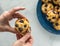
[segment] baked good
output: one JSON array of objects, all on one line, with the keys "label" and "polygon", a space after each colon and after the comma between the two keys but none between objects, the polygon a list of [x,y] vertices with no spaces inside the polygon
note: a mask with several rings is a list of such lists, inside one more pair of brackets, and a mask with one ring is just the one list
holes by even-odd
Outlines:
[{"label": "baked good", "polygon": [[58,19],[53,25],[53,26],[56,30],[60,30],[60,19]]},{"label": "baked good", "polygon": [[57,5],[60,5],[60,0],[53,0],[53,3]]},{"label": "baked good", "polygon": [[18,20],[16,20],[15,24],[15,28],[20,34],[21,35],[23,36],[24,35],[28,32],[30,32],[31,28],[30,29],[29,21],[25,18],[21,18],[23,19],[19,18]]},{"label": "baked good", "polygon": [[51,22],[53,26],[56,30],[60,30],[60,0],[42,0],[42,5],[41,9],[44,14],[46,14],[46,19],[50,22]]},{"label": "baked good", "polygon": [[54,7],[52,3],[46,3],[48,4],[47,8],[47,12],[51,10],[53,10]]},{"label": "baked good", "polygon": [[59,6],[58,13],[60,17],[60,8]]},{"label": "baked good", "polygon": [[57,13],[59,8],[58,5],[57,7],[56,5],[54,9]]},{"label": "baked good", "polygon": [[53,23],[55,23],[58,18],[58,15],[56,11],[52,10],[48,12],[47,15],[47,20]]},{"label": "baked good", "polygon": [[59,6],[55,6],[55,11],[60,12],[60,7]]},{"label": "baked good", "polygon": [[43,3],[47,3],[53,1],[51,0],[42,0]]},{"label": "baked good", "polygon": [[59,6],[55,6],[55,9],[54,9],[58,14],[60,17],[60,7]]},{"label": "baked good", "polygon": [[42,7],[42,12],[45,13],[46,13],[54,8],[54,6],[50,3],[45,3],[47,4],[43,4]]}]

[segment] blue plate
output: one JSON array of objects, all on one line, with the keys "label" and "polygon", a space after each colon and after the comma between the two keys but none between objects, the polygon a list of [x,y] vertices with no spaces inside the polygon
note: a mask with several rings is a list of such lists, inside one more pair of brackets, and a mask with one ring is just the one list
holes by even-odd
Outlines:
[{"label": "blue plate", "polygon": [[60,34],[60,31],[55,30],[52,25],[49,21],[47,21],[45,14],[43,14],[41,10],[42,2],[43,1],[39,0],[37,6],[37,16],[40,23],[47,31],[52,33],[55,34]]}]

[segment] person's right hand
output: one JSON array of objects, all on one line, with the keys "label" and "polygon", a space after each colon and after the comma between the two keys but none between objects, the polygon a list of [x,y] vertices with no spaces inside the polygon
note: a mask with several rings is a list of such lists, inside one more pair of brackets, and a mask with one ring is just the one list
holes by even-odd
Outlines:
[{"label": "person's right hand", "polygon": [[32,46],[33,44],[33,39],[30,33],[27,33],[26,35],[19,39],[19,35],[17,35],[18,40],[12,45],[14,46]]}]

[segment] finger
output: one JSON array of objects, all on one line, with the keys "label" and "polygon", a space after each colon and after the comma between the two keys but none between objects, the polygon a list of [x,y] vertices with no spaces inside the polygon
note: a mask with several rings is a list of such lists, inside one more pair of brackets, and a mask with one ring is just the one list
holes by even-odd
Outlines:
[{"label": "finger", "polygon": [[33,44],[33,38],[32,37],[29,39],[29,43]]},{"label": "finger", "polygon": [[8,12],[11,14],[13,14],[17,11],[26,9],[23,7],[16,7],[12,9]]},{"label": "finger", "polygon": [[13,18],[25,18],[22,14],[15,12],[15,15],[14,13]]},{"label": "finger", "polygon": [[3,26],[0,25],[0,32],[5,32],[5,29],[4,31]]},{"label": "finger", "polygon": [[17,12],[13,15],[13,18],[22,18],[20,19],[24,18],[29,22],[27,18],[21,14]]},{"label": "finger", "polygon": [[[32,35],[26,42],[27,43],[28,42],[32,42],[33,40]],[[32,38],[32,41],[29,40],[31,40]]]},{"label": "finger", "polygon": [[[29,42],[28,42],[24,44],[32,46],[33,43]],[[31,39],[30,38],[30,40],[31,40]]]},{"label": "finger", "polygon": [[17,34],[16,33],[17,40],[20,39],[20,36]]},{"label": "finger", "polygon": [[28,33],[20,39],[20,41],[25,42],[30,38],[31,35],[32,34]]},{"label": "finger", "polygon": [[25,8],[16,7],[14,8],[9,11],[5,11],[1,16],[2,19],[5,20],[3,19],[8,20],[12,19],[15,12],[20,10],[24,10]]},{"label": "finger", "polygon": [[6,30],[6,32],[9,32],[17,34],[18,32],[15,30],[16,29],[7,25],[5,27],[4,25],[4,30]]},{"label": "finger", "polygon": [[33,40],[32,36],[29,40],[29,41],[26,42],[26,45],[32,46],[33,44]]},{"label": "finger", "polygon": [[10,27],[6,28],[9,30],[7,31],[13,33],[17,34],[18,33],[15,29],[15,28]]},{"label": "finger", "polygon": [[18,41],[21,37],[21,35],[20,34],[16,34],[17,39]]}]

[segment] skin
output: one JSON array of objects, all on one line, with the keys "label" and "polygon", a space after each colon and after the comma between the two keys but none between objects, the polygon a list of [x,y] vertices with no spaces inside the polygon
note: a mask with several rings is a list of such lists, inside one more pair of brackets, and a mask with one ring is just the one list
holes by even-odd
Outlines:
[{"label": "skin", "polygon": [[18,40],[12,45],[15,46],[32,46],[33,44],[33,39],[30,33],[27,33],[26,35],[21,38],[20,38],[18,34],[16,35]]},{"label": "skin", "polygon": [[[16,28],[14,28],[9,25],[9,21],[16,18],[26,18],[21,14],[16,11],[22,10],[26,9],[24,8],[17,7],[12,9],[8,11],[7,11],[2,14],[1,13],[0,20],[0,32],[8,32],[17,33],[15,29]],[[3,29],[3,27],[4,27],[4,28]]]},{"label": "skin", "polygon": [[0,32],[11,32],[16,34],[17,40],[13,45],[14,46],[32,46],[33,42],[33,37],[32,39],[31,33],[27,33],[25,36],[21,37],[20,36],[19,32],[16,31],[15,28],[10,26],[9,21],[13,20],[11,19],[20,18],[26,18],[21,14],[16,11],[22,10],[26,9],[22,7],[16,7],[12,9],[1,14],[0,17]]}]

